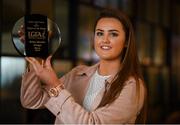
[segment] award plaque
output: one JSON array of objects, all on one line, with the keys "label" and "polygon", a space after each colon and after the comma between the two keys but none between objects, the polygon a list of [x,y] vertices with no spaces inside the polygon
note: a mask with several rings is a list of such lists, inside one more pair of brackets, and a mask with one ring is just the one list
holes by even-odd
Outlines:
[{"label": "award plaque", "polygon": [[[60,31],[56,23],[55,23],[46,17],[48,16],[46,16],[38,14],[33,14],[29,15],[26,15],[18,20],[15,24],[12,31],[12,40],[14,45],[16,49],[19,53],[20,55],[29,57],[33,57],[46,58],[50,55],[54,54],[58,48],[60,44],[61,40]],[[23,40],[20,38],[24,38]],[[18,33],[21,32],[21,34]]]},{"label": "award plaque", "polygon": [[35,14],[33,15],[26,15],[25,18],[25,42],[25,48],[26,56],[35,57],[39,57],[46,58],[48,55],[48,41],[47,24],[47,17],[42,15]]}]

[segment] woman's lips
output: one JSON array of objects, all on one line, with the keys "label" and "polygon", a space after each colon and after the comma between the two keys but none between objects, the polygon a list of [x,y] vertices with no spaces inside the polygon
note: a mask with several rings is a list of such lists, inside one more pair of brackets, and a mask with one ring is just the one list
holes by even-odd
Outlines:
[{"label": "woman's lips", "polygon": [[100,48],[104,50],[109,50],[113,47],[106,45],[101,45]]}]

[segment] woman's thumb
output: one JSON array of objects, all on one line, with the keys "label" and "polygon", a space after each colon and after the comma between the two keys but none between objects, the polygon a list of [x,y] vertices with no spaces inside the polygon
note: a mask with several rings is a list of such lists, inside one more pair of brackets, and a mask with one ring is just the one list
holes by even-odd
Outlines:
[{"label": "woman's thumb", "polygon": [[48,56],[48,58],[46,60],[46,66],[51,66],[51,61],[52,55]]}]

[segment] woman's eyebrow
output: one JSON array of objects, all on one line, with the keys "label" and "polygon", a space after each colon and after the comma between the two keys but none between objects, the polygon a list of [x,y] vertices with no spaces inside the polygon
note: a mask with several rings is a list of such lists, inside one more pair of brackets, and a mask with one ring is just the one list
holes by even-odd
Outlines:
[{"label": "woman's eyebrow", "polygon": [[110,32],[119,32],[119,30],[111,29],[113,30],[107,30]]},{"label": "woman's eyebrow", "polygon": [[96,31],[103,31],[101,32],[105,31],[101,29],[96,29]]},{"label": "woman's eyebrow", "polygon": [[[109,30],[107,31],[109,32],[119,32],[119,30],[113,29]],[[105,30],[100,29],[96,29],[96,31],[100,31],[103,32]]]}]

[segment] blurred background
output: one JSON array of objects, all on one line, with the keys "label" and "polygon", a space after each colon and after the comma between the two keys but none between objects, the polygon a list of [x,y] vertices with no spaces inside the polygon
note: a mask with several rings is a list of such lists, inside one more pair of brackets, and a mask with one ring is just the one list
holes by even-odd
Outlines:
[{"label": "blurred background", "polygon": [[47,15],[52,20],[57,23],[61,31],[62,41],[60,47],[53,57],[53,65],[58,75],[61,76],[77,65],[82,64],[90,65],[98,61],[98,59],[92,47],[93,37],[93,26],[95,19],[101,8],[111,7],[112,8],[118,9],[126,13],[130,18],[133,24],[135,31],[139,58],[143,69],[143,73],[148,90],[149,97],[148,102],[148,123],[180,123],[180,74],[180,48],[180,0],[101,0],[0,0],[0,32],[1,54],[1,85],[0,96],[1,100],[0,123],[54,123],[54,116],[49,111],[45,109],[32,110],[24,109],[21,105],[20,100],[20,96],[21,74],[25,71],[26,65],[24,58],[19,55],[14,47],[12,42],[11,33],[13,26],[18,19],[27,14],[37,13]]}]

